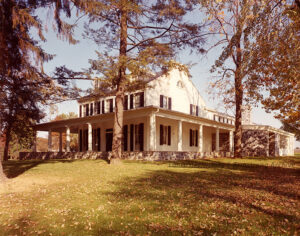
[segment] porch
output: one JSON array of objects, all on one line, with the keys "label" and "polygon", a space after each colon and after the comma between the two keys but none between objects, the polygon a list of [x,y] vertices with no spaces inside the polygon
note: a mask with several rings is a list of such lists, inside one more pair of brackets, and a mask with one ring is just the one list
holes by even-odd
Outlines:
[{"label": "porch", "polygon": [[[151,106],[124,112],[124,123],[123,132],[124,134],[122,146],[124,153],[124,158],[131,159],[133,153],[143,153],[136,156],[143,156],[143,160],[152,153],[153,159],[165,159],[165,153],[180,159],[191,158],[187,156],[199,157],[228,156],[233,150],[233,125],[183,113]],[[96,158],[108,157],[112,146],[113,122],[113,113],[108,113],[94,116],[77,118],[41,124],[35,126],[36,131],[48,131],[48,154],[31,154],[37,156],[42,155],[41,159],[48,158],[47,155],[58,156],[53,153],[68,153],[61,156],[70,156],[70,158],[80,158],[80,156],[96,156]],[[78,137],[78,149],[74,151],[79,154],[70,154],[70,134],[76,134]],[[58,150],[53,150],[52,137],[53,132],[59,133],[59,146]],[[63,148],[63,136],[65,136],[65,148]],[[36,152],[36,144],[33,148],[33,152]],[[91,153],[82,155],[79,153]],[[25,154],[24,158],[30,154]]]}]

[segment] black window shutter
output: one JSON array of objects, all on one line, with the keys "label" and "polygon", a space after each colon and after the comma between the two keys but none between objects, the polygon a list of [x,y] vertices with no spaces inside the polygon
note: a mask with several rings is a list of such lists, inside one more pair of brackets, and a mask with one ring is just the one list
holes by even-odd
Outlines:
[{"label": "black window shutter", "polygon": [[97,114],[100,114],[100,101],[98,101],[97,104]]},{"label": "black window shutter", "polygon": [[102,104],[102,114],[106,113],[105,112],[105,101],[103,99]]},{"label": "black window shutter", "polygon": [[199,108],[200,107],[196,106],[196,116],[199,116]]},{"label": "black window shutter", "polygon": [[101,129],[99,128],[97,128],[97,137],[98,151],[101,151]]},{"label": "black window shutter", "polygon": [[193,112],[193,106],[194,105],[190,104],[190,112],[191,116]]},{"label": "black window shutter", "polygon": [[190,146],[193,146],[193,131],[194,130],[190,129]]},{"label": "black window shutter", "polygon": [[86,128],[85,133],[85,146],[87,152],[88,149],[88,131]]},{"label": "black window shutter", "polygon": [[163,125],[160,125],[160,145],[163,145]]},{"label": "black window shutter", "polygon": [[198,146],[198,130],[194,131],[196,132],[196,134],[195,137],[196,135],[195,146],[199,147]]},{"label": "black window shutter", "polygon": [[82,105],[80,105],[79,108],[79,117],[82,117]]},{"label": "black window shutter", "polygon": [[164,96],[162,95],[160,95],[160,107],[163,108],[163,102]]},{"label": "black window shutter", "polygon": [[113,112],[113,99],[110,99],[109,102],[109,111],[112,112]]},{"label": "black window shutter", "polygon": [[82,140],[83,142],[82,135],[83,137],[82,133],[82,130],[80,130],[79,139],[79,151],[82,152],[83,148],[83,143]]},{"label": "black window shutter", "polygon": [[132,123],[130,126],[130,151],[133,151],[134,143],[133,144],[134,138],[134,126]]},{"label": "black window shutter", "polygon": [[168,101],[168,109],[171,110],[172,108],[172,100],[169,96]]},{"label": "black window shutter", "polygon": [[124,98],[124,110],[128,110],[128,95],[125,95]]},{"label": "black window shutter", "polygon": [[144,92],[141,92],[140,95],[140,107],[144,107]]},{"label": "black window shutter", "polygon": [[90,106],[90,114],[92,117],[93,113],[93,103],[91,103]]},{"label": "black window shutter", "polygon": [[140,123],[142,124],[139,124],[139,139],[140,147],[140,151],[144,151],[144,123]]},{"label": "black window shutter", "polygon": [[125,125],[123,129],[123,139],[124,151],[128,151],[128,125]]},{"label": "black window shutter", "polygon": [[130,109],[133,109],[133,94],[131,94],[130,97]]},{"label": "black window shutter", "polygon": [[171,145],[171,126],[168,126],[168,145]]},{"label": "black window shutter", "polygon": [[89,104],[86,104],[86,116],[89,116]]}]

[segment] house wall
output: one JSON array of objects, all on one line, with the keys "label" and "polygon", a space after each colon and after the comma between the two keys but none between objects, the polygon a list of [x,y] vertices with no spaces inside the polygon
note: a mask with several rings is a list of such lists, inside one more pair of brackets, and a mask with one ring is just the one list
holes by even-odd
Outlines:
[{"label": "house wall", "polygon": [[185,73],[186,72],[181,72],[177,70],[172,70],[169,75],[165,75],[158,78],[150,82],[149,83],[150,88],[147,88],[145,92],[146,101],[146,107],[151,105],[159,107],[160,105],[160,94],[172,98],[172,110],[173,110],[185,113],[190,114],[190,104],[199,106],[199,115],[201,116],[208,113],[204,111],[205,103],[203,99],[189,78]]}]

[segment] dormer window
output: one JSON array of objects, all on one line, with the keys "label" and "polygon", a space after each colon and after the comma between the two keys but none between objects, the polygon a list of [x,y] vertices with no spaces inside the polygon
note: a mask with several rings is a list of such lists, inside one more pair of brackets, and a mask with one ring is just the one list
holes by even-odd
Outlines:
[{"label": "dormer window", "polygon": [[160,95],[160,107],[163,108],[171,110],[172,108],[172,101],[171,97],[163,96],[165,95]]},{"label": "dormer window", "polygon": [[192,115],[199,116],[199,107],[196,105],[190,104],[190,114]]},{"label": "dormer window", "polygon": [[183,88],[183,84],[182,81],[179,80],[177,83],[177,87],[179,88]]}]

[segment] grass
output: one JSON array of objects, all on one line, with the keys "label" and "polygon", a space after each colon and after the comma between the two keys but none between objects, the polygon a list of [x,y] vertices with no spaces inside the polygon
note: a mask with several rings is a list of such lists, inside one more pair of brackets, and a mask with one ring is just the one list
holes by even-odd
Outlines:
[{"label": "grass", "polygon": [[194,161],[162,162],[142,162],[124,161],[122,165],[112,166],[101,160],[79,160],[27,161],[11,161],[4,163],[5,171],[10,178],[9,182],[0,188],[0,235],[134,235],[138,234],[171,235],[294,235],[300,234],[300,204],[299,200],[300,192],[300,157],[284,157],[282,158],[214,159]]}]

